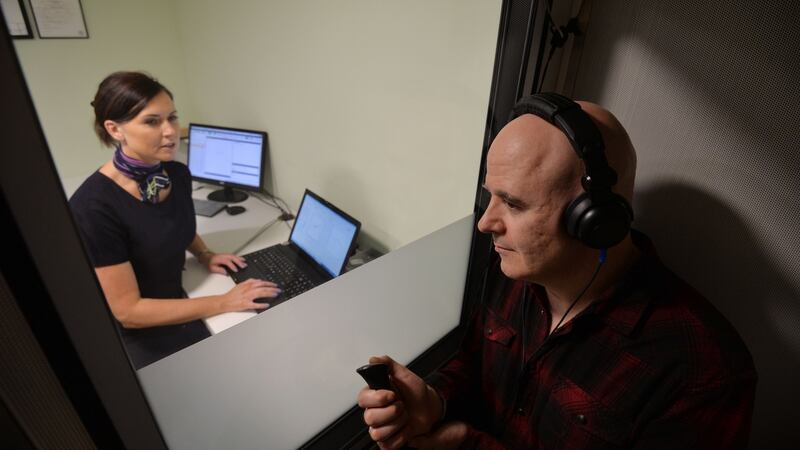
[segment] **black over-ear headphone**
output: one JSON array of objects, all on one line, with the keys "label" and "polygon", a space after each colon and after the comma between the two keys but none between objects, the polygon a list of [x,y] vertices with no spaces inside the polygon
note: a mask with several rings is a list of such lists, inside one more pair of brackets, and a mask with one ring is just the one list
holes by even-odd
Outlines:
[{"label": "black over-ear headphone", "polygon": [[584,163],[585,173],[581,180],[584,191],[565,209],[563,218],[567,233],[591,248],[602,249],[614,246],[627,236],[633,216],[633,210],[625,198],[611,191],[611,187],[617,182],[617,173],[609,166],[605,156],[603,139],[598,129],[592,120],[581,108],[578,104],[568,98],[556,93],[540,93],[520,99],[513,108],[510,121],[524,114],[534,114],[560,129],[567,137],[578,156]]}]

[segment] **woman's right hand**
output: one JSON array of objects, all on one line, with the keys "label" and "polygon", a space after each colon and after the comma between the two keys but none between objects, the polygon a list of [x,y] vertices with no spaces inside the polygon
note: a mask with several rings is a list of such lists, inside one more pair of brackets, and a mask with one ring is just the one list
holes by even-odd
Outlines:
[{"label": "woman's right hand", "polygon": [[222,308],[224,312],[238,311],[252,309],[266,309],[270,305],[267,303],[258,303],[254,300],[261,298],[275,298],[281,291],[275,283],[257,279],[248,279],[232,288],[228,293],[222,295]]}]

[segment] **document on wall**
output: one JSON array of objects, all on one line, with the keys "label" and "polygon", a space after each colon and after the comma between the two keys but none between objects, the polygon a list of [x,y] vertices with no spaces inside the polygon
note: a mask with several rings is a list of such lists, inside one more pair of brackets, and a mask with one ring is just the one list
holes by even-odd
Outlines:
[{"label": "document on wall", "polygon": [[0,6],[2,9],[10,35],[14,37],[32,37],[26,20],[24,14],[25,14],[21,0],[0,0]]},{"label": "document on wall", "polygon": [[32,10],[40,38],[89,38],[84,19],[80,0],[30,0]]}]

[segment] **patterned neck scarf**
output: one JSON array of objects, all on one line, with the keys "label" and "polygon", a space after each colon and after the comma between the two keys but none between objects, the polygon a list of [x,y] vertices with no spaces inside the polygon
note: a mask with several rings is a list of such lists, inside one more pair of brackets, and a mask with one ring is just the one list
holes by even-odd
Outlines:
[{"label": "patterned neck scarf", "polygon": [[162,163],[160,162],[154,165],[149,165],[139,160],[129,157],[122,152],[121,146],[118,145],[114,154],[113,161],[114,166],[125,176],[138,182],[138,188],[142,198],[142,202],[154,204],[158,203],[160,191],[169,187],[171,183],[168,176],[163,174]]}]

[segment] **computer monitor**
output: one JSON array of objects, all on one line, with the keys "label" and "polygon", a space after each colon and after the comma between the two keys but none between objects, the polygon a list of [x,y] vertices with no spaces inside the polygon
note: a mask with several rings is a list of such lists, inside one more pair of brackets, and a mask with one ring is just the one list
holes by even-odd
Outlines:
[{"label": "computer monitor", "polygon": [[241,190],[256,192],[263,191],[267,140],[265,132],[190,123],[188,135],[188,166],[194,180],[222,186],[224,188],[210,193],[207,199],[229,203],[243,202],[249,195]]}]

